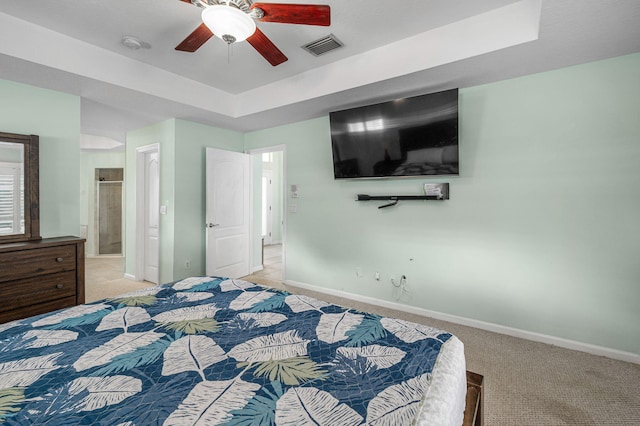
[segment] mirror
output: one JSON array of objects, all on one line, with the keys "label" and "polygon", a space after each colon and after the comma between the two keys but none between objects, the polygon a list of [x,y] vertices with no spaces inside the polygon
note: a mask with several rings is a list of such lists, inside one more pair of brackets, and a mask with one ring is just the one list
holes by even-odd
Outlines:
[{"label": "mirror", "polygon": [[39,220],[39,173],[38,169],[39,159],[39,138],[35,135],[23,135],[0,132],[0,243],[34,240],[40,239]]}]

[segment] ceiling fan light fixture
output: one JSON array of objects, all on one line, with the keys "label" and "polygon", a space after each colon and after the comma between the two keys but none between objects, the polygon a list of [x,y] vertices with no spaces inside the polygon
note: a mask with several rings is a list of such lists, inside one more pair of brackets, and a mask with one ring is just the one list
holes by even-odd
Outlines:
[{"label": "ceiling fan light fixture", "polygon": [[202,19],[206,26],[217,36],[229,44],[236,42],[244,41],[254,33],[256,29],[256,25],[253,19],[248,15],[242,11],[234,7],[226,5],[214,5],[205,8],[202,12]]}]

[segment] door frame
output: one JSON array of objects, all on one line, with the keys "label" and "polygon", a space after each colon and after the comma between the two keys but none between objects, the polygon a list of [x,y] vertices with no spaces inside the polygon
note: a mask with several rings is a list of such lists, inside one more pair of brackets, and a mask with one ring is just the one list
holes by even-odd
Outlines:
[{"label": "door frame", "polygon": [[[96,199],[95,203],[94,222],[94,254],[96,257],[109,256],[123,257],[125,250],[124,244],[125,238],[124,227],[125,219],[124,214],[125,190],[124,181],[96,181],[95,197]],[[106,184],[113,184],[118,182],[121,186],[121,250],[119,254],[100,254],[100,197],[101,185]]]},{"label": "door frame", "polygon": [[[136,207],[135,214],[136,233],[135,266],[134,280],[143,282],[145,274],[145,234],[146,218],[145,214],[138,214],[145,211],[145,198],[146,176],[145,158],[147,154],[157,152],[158,156],[159,166],[161,161],[160,152],[160,143],[155,143],[136,148],[136,171],[135,194],[135,203]],[[160,282],[160,271],[161,267],[160,260],[160,254],[159,252],[158,266],[159,270],[158,273]],[[160,252],[160,244],[161,234],[159,229],[158,244]]]},{"label": "door frame", "polygon": [[[266,245],[272,244],[273,238],[272,239],[273,229],[273,213],[272,209],[267,211],[266,225],[267,235],[263,235]],[[273,169],[264,169],[263,167],[262,172],[261,180],[266,177],[268,179],[272,182],[273,178]],[[272,205],[273,203],[273,192],[272,183],[269,183],[266,198],[268,202]],[[261,214],[262,217],[262,211]]]},{"label": "door frame", "polygon": [[[281,192],[282,196],[280,201],[282,204],[282,227],[281,231],[282,239],[282,281],[285,281],[286,277],[286,244],[287,222],[287,213],[286,204],[288,191],[287,190],[287,177],[286,173],[287,169],[286,164],[286,145],[283,144],[246,150],[245,153],[252,155],[256,155],[271,152],[282,152],[282,161],[281,168],[282,184]],[[251,210],[250,228],[251,236],[254,236],[254,220],[253,216],[254,210],[254,195],[256,190],[253,186],[253,179],[251,179]],[[254,244],[260,244],[260,241],[255,241],[251,238],[252,254],[253,250]],[[251,272],[255,272],[252,265]]]}]

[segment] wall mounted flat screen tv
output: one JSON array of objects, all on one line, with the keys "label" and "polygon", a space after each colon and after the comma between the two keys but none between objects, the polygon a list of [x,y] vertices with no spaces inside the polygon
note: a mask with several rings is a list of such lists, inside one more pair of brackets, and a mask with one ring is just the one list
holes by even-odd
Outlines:
[{"label": "wall mounted flat screen tv", "polygon": [[459,171],[458,148],[458,88],[445,91],[401,99],[330,113],[330,122],[334,169],[334,175],[336,179],[458,175]]}]

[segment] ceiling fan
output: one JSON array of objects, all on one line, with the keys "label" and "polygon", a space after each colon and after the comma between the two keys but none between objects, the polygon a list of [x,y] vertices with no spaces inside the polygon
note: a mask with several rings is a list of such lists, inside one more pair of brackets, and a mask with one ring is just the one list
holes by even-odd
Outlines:
[{"label": "ceiling fan", "polygon": [[288,58],[275,45],[256,25],[254,21],[325,26],[330,26],[330,6],[326,5],[278,3],[254,3],[250,0],[180,0],[203,8],[202,17],[203,22],[174,49],[181,51],[194,52],[208,40],[215,35],[229,44],[245,40],[255,48],[273,67],[285,62]]}]

